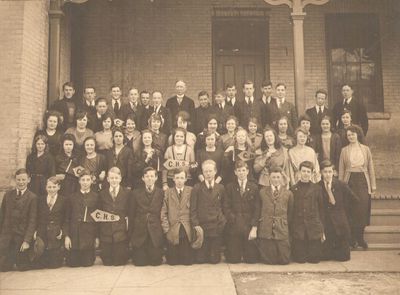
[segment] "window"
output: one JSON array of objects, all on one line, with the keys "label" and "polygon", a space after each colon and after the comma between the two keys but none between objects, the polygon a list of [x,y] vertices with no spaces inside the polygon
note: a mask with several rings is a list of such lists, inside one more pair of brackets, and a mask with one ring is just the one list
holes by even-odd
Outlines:
[{"label": "window", "polygon": [[335,14],[326,16],[327,42],[327,50],[329,70],[330,90],[331,106],[337,101],[342,99],[341,92],[341,85],[348,82],[353,88],[355,97],[363,102],[369,112],[383,112],[383,94],[382,87],[379,28],[378,17],[372,14]]}]

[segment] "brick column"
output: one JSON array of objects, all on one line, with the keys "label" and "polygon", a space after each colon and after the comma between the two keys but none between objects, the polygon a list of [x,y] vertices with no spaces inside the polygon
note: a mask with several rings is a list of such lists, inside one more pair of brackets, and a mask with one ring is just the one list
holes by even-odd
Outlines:
[{"label": "brick column", "polygon": [[0,174],[0,192],[11,186],[13,179],[13,174],[17,168],[24,167],[27,154],[31,147],[33,134],[42,121],[42,116],[46,106],[47,91],[48,45],[48,0],[29,0],[25,1],[3,0],[0,3],[0,95],[0,127]]}]

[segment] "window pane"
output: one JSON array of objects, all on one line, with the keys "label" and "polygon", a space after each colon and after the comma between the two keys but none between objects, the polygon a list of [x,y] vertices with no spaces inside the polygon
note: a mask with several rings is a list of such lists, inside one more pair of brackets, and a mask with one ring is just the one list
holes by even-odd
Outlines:
[{"label": "window pane", "polygon": [[345,50],[342,48],[335,48],[331,50],[331,55],[332,61],[333,63],[338,62],[344,62],[345,60]]},{"label": "window pane", "polygon": [[358,64],[348,64],[346,68],[346,80],[352,84],[356,84],[359,81],[360,77],[360,65]]},{"label": "window pane", "polygon": [[374,51],[370,48],[362,48],[360,49],[361,61],[364,62],[373,62],[375,58],[376,55]]},{"label": "window pane", "polygon": [[375,78],[375,67],[374,63],[362,63],[361,66],[361,79],[364,80],[368,80],[372,82]]},{"label": "window pane", "polygon": [[332,68],[332,77],[335,85],[340,85],[344,83],[345,79],[345,64],[341,65],[333,65]]},{"label": "window pane", "polygon": [[350,49],[346,51],[346,61],[349,62],[359,62],[360,60],[360,49],[358,48],[356,49]]}]

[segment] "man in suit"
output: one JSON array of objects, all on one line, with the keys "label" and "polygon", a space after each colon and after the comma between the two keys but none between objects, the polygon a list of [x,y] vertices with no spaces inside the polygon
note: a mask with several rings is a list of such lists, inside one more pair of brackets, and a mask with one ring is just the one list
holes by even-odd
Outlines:
[{"label": "man in suit", "polygon": [[243,263],[256,263],[258,260],[258,250],[255,241],[257,237],[257,228],[260,217],[260,201],[258,185],[248,180],[249,169],[247,163],[243,161],[237,161],[235,164],[235,173],[237,180],[227,185],[226,190],[226,197],[224,200],[224,214],[227,219],[227,224],[226,259],[228,263],[241,263],[243,258]]},{"label": "man in suit", "polygon": [[62,116],[62,122],[61,126],[64,131],[71,127],[75,127],[75,117],[78,107],[80,103],[78,99],[75,96],[75,90],[74,86],[72,82],[67,82],[63,84],[63,91],[64,95],[62,99],[58,99],[51,105],[49,109],[58,111]]},{"label": "man in suit", "polygon": [[323,192],[324,216],[325,214],[324,224],[326,239],[323,245],[323,255],[324,259],[328,260],[345,261],[350,260],[350,242],[351,232],[348,217],[349,219],[352,204],[358,201],[358,197],[353,193],[347,184],[334,178],[334,165],[328,160],[321,161],[321,171],[322,179],[320,183]]},{"label": "man in suit", "polygon": [[148,128],[148,119],[152,112],[151,107],[152,107],[151,102],[151,95],[149,91],[145,90],[144,90],[140,92],[140,103],[142,107],[143,113],[142,111],[142,116],[140,124],[138,121],[138,125],[143,127],[141,128],[145,129]]},{"label": "man in suit", "polygon": [[294,216],[290,226],[292,239],[292,255],[294,262],[303,263],[307,262],[312,263],[316,263],[320,262],[322,254],[322,245],[321,243],[324,239],[323,218],[324,214],[322,198],[322,190],[320,186],[311,182],[311,177],[314,167],[312,163],[308,161],[304,161],[299,165],[300,175],[300,179],[291,189],[294,200]]},{"label": "man in suit", "polygon": [[[181,111],[186,111],[190,115],[191,121],[194,117],[194,113],[195,107],[194,102],[192,99],[185,95],[187,89],[185,81],[180,80],[176,82],[175,87],[176,91],[176,95],[168,99],[166,103],[166,107],[169,111],[171,118],[173,128],[177,127],[176,118],[177,120],[177,114]],[[193,131],[190,127],[188,131]]]},{"label": "man in suit", "polygon": [[315,106],[306,110],[306,114],[310,118],[311,122],[310,131],[311,135],[315,136],[320,134],[321,132],[321,126],[320,126],[322,118],[326,116],[330,116],[330,112],[326,106],[327,97],[328,95],[327,91],[323,89],[320,89],[316,91],[315,96]]},{"label": "man in suit", "polygon": [[133,248],[132,262],[137,266],[153,265],[154,266],[162,264],[163,249],[163,241],[164,239],[160,216],[164,197],[163,191],[154,185],[157,180],[157,171],[151,167],[144,168],[142,179],[145,185],[144,187],[134,190],[131,202],[129,219],[130,223],[129,227],[131,232],[130,237],[130,242]]},{"label": "man in suit", "polygon": [[96,95],[95,88],[91,86],[86,86],[84,89],[83,93],[83,97],[79,102],[78,107],[77,105],[78,109],[79,110],[83,111],[89,114],[94,113],[96,112],[95,105]]},{"label": "man in suit", "polygon": [[87,127],[90,129],[95,133],[99,131],[103,130],[102,121],[102,116],[108,112],[109,108],[107,99],[103,97],[100,97],[96,99],[95,104],[95,112],[93,113],[88,113],[87,118],[88,116],[88,123]]},{"label": "man in suit", "polygon": [[148,110],[146,113],[145,117],[147,122],[152,114],[154,113],[162,117],[162,126],[160,131],[166,135],[168,136],[171,132],[171,117],[170,113],[168,109],[162,105],[163,97],[161,91],[154,91],[152,94],[152,105]]},{"label": "man in suit", "polygon": [[123,104],[121,108],[121,118],[125,123],[128,116],[128,115],[132,114],[135,116],[137,124],[138,124],[137,128],[138,130],[142,130],[146,128],[147,124],[146,123],[143,127],[142,121],[143,122],[142,118],[144,114],[144,109],[140,103],[139,102],[139,93],[137,88],[131,88],[128,93],[128,102]]},{"label": "man in suit", "polygon": [[297,113],[296,109],[293,103],[287,101],[286,96],[286,85],[282,83],[278,83],[276,86],[276,92],[277,96],[276,100],[279,114],[279,117],[286,116],[288,119],[288,133],[291,134],[293,133],[297,126],[297,119],[298,121]]},{"label": "man in suit", "polygon": [[209,117],[211,109],[211,106],[209,98],[209,94],[204,90],[203,90],[199,92],[198,96],[199,106],[195,108],[195,115],[193,120],[192,121],[194,129],[194,133],[197,135],[204,130],[207,126],[207,121]]},{"label": "man in suit", "polygon": [[16,263],[17,270],[27,270],[31,267],[29,259],[28,251],[32,246],[33,235],[36,228],[37,206],[37,196],[28,190],[27,185],[31,181],[26,169],[18,169],[15,174],[16,188],[7,192],[3,198],[0,211],[0,271],[11,271]]},{"label": "man in suit", "polygon": [[237,90],[235,85],[231,84],[227,84],[225,88],[226,90],[226,97],[227,95],[226,102],[227,104],[235,108],[235,106],[237,102],[236,93],[237,95]]},{"label": "man in suit", "polygon": [[242,100],[236,103],[236,116],[239,121],[239,125],[246,129],[248,128],[249,118],[253,117],[257,118],[258,122],[264,122],[263,116],[264,116],[263,112],[262,114],[263,108],[259,100],[255,100],[254,95],[255,88],[254,87],[254,83],[251,81],[246,81],[243,86],[243,92],[245,96],[244,100]]},{"label": "man in suit", "polygon": [[203,182],[195,184],[192,190],[190,205],[190,214],[191,222],[197,232],[204,231],[204,240],[201,248],[195,251],[195,259],[197,263],[209,263],[216,264],[220,262],[221,258],[221,254],[222,236],[226,222],[226,220],[222,210],[223,204],[226,194],[224,186],[215,181],[215,177],[217,172],[216,163],[212,160],[207,160],[202,163],[202,171],[205,179]]},{"label": "man in suit", "polygon": [[277,123],[279,119],[279,113],[276,101],[276,99],[273,95],[273,86],[271,81],[264,81],[261,86],[261,91],[263,95],[262,96],[260,100],[264,108],[264,111],[263,122],[261,122],[263,129],[267,124],[271,127],[276,127]]},{"label": "man in suit", "polygon": [[341,116],[344,109],[351,111],[352,123],[361,126],[365,137],[368,130],[368,118],[366,109],[362,102],[356,100],[353,96],[353,92],[352,86],[348,84],[344,84],[342,87],[342,92],[343,100],[336,103],[333,109],[332,113],[333,119],[332,118],[333,127],[339,129],[343,127],[341,120]]},{"label": "man in suit", "polygon": [[217,119],[218,123],[217,133],[221,134],[225,134],[227,131],[226,126],[226,122],[229,116],[234,116],[234,108],[230,105],[227,104],[225,100],[226,99],[225,94],[226,93],[222,90],[216,92],[214,99],[215,103],[211,108],[210,113],[215,115]]},{"label": "man in suit", "polygon": [[108,107],[108,111],[113,114],[114,118],[114,124],[119,127],[121,127],[123,123],[122,116],[122,103],[123,105],[122,96],[122,92],[120,86],[116,85],[112,85],[110,88],[111,103],[109,103]]}]

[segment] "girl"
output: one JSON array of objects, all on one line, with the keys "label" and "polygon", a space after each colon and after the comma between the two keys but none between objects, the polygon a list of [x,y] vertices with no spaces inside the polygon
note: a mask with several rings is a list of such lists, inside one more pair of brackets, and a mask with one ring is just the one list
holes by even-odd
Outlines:
[{"label": "girl", "polygon": [[259,123],[257,118],[255,117],[251,117],[249,118],[248,131],[248,137],[250,140],[252,144],[254,150],[258,151],[261,147],[262,140],[263,138],[262,134],[258,133],[257,130],[258,132]]},{"label": "girl", "polygon": [[83,143],[84,149],[84,153],[80,160],[80,164],[83,168],[87,170],[92,174],[93,178],[92,190],[97,192],[101,189],[102,183],[105,179],[107,167],[107,162],[105,156],[96,152],[96,142],[94,137],[87,137]]},{"label": "girl", "polygon": [[322,118],[320,128],[321,126],[322,133],[316,136],[316,151],[318,154],[319,164],[324,160],[330,160],[334,165],[335,172],[337,171],[339,163],[339,159],[341,151],[342,146],[341,144],[341,140],[339,135],[331,131],[331,121],[330,117],[326,116]]},{"label": "girl", "polygon": [[290,179],[291,185],[295,185],[300,178],[300,172],[299,167],[302,162],[307,161],[311,162],[314,167],[313,174],[310,180],[314,183],[320,182],[320,172],[318,160],[317,155],[314,150],[310,147],[306,145],[308,133],[304,128],[300,127],[295,130],[296,141],[296,145],[288,151],[289,158],[290,164],[289,168],[290,174]]},{"label": "girl", "polygon": [[[187,180],[187,185],[191,186],[193,185],[192,176],[191,170],[196,168],[195,161],[195,157],[193,149],[185,143],[186,141],[186,130],[179,127],[174,130],[172,134],[173,140],[173,145],[169,146],[166,151],[164,156],[164,160],[172,159],[173,160],[183,160],[188,162],[188,166],[182,167],[186,172]],[[162,176],[163,190],[166,191],[170,187],[174,187],[173,176],[173,170],[164,169],[162,172]]]},{"label": "girl", "polygon": [[78,184],[78,175],[74,172],[74,168],[79,167],[79,160],[75,150],[75,139],[73,135],[69,134],[65,134],[62,138],[61,143],[62,148],[58,155],[57,155],[55,159],[56,169],[56,174],[57,178],[61,180],[60,193],[65,196],[68,197],[73,193],[77,191],[79,187]]},{"label": "girl", "polygon": [[[186,131],[186,136],[185,143],[190,147],[193,149],[195,148],[196,140],[197,139],[194,133],[187,131],[188,126],[189,124],[190,126],[190,116],[188,112],[184,111],[180,111],[177,115],[177,127],[182,128]],[[173,137],[171,134],[168,139],[168,144],[171,145],[173,144]]]},{"label": "girl", "polygon": [[44,118],[44,128],[43,130],[39,130],[34,137],[37,135],[41,134],[46,136],[48,141],[48,145],[50,154],[54,157],[56,157],[56,156],[60,150],[60,143],[62,135],[62,132],[60,132],[59,127],[60,118],[61,114],[59,112],[55,111],[46,111]]},{"label": "girl", "polygon": [[141,133],[136,128],[137,124],[136,123],[136,119],[134,115],[135,114],[129,114],[127,117],[125,124],[125,135],[124,142],[127,147],[132,149],[134,153],[138,152],[141,142]]},{"label": "girl", "polygon": [[262,186],[270,186],[270,169],[273,167],[280,167],[282,171],[283,181],[282,185],[287,187],[289,182],[289,159],[287,150],[282,146],[280,140],[275,131],[275,130],[267,126],[263,131],[264,139],[262,146],[262,154],[257,157],[254,162],[254,169],[256,173],[260,173],[258,183]]},{"label": "girl", "polygon": [[161,132],[160,130],[163,125],[163,120],[161,116],[154,113],[150,116],[150,117],[148,122],[150,130],[152,131],[153,135],[153,143],[156,149],[157,149],[162,153],[164,153],[167,145],[167,135]]},{"label": "girl", "polygon": [[48,151],[47,137],[43,135],[37,135],[34,140],[31,153],[28,156],[26,160],[26,168],[31,179],[31,180],[28,186],[29,190],[39,196],[46,194],[46,182],[48,178],[55,175],[55,165],[53,156]]},{"label": "girl", "polygon": [[338,135],[340,136],[341,142],[343,147],[348,145],[349,144],[346,131],[348,127],[353,126],[355,126],[361,130],[358,132],[360,136],[359,135],[358,141],[363,144],[367,144],[365,142],[364,134],[361,128],[357,125],[353,125],[352,122],[352,115],[350,110],[345,109],[342,113],[341,118],[342,124],[343,122],[343,127],[338,129],[337,130]]},{"label": "girl", "polygon": [[90,130],[87,126],[88,120],[87,113],[83,111],[78,111],[76,115],[75,123],[75,127],[71,127],[66,130],[65,134],[73,134],[76,140],[76,147],[78,152],[83,152],[84,148],[83,145],[86,138],[91,137],[94,135],[92,130]]},{"label": "girl", "polygon": [[113,122],[113,117],[110,113],[106,113],[106,114],[102,116],[102,123],[103,129],[100,131],[96,132],[94,136],[96,141],[97,151],[105,155],[109,149],[110,150],[113,146],[113,136],[112,132]]},{"label": "girl", "polygon": [[285,115],[278,120],[278,135],[281,142],[283,146],[287,149],[289,149],[295,145],[295,141],[293,137],[287,134],[288,128],[288,119]]},{"label": "girl", "polygon": [[215,115],[209,115],[207,122],[207,128],[200,133],[198,134],[196,144],[195,150],[198,150],[205,146],[205,133],[208,132],[215,133],[216,135],[216,146],[221,148],[222,150],[222,142],[220,136],[221,135],[217,132],[218,122],[218,121]]},{"label": "girl", "polygon": [[223,148],[223,150],[226,150],[229,146],[233,146],[234,144],[235,139],[235,134],[236,130],[239,125],[239,123],[236,117],[234,116],[229,116],[226,121],[226,126],[227,133],[226,133],[221,136],[221,140]]}]

